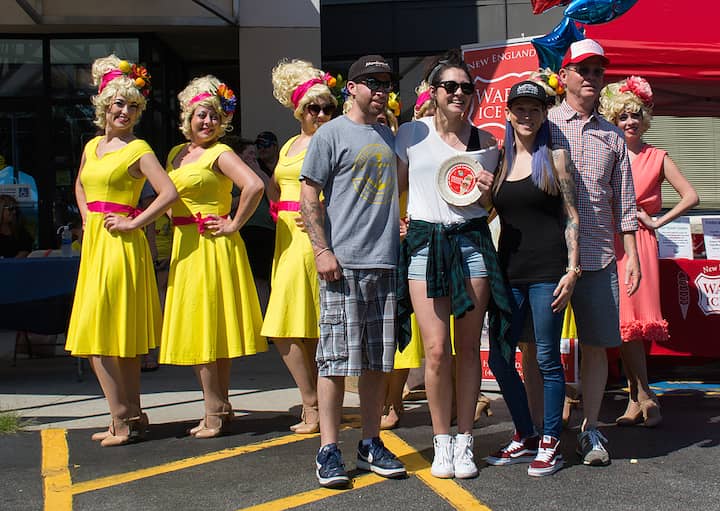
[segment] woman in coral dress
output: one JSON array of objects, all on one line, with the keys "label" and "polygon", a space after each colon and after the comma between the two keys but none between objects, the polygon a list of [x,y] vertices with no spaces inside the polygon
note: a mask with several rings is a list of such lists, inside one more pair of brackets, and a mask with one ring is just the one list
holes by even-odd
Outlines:
[{"label": "woman in coral dress", "polygon": [[315,356],[319,334],[319,284],[312,247],[307,233],[295,224],[299,218],[300,172],[310,139],[319,127],[332,118],[337,102],[328,86],[329,76],[304,60],[280,61],[272,71],[273,94],[282,105],[292,110],[295,118],[300,122],[301,132],[287,141],[281,149],[278,162],[273,175],[266,183],[267,197],[274,202],[273,209],[277,214],[276,240],[271,281],[271,292],[262,332],[273,341],[299,389],[302,401],[301,421],[289,428],[296,433],[309,434],[319,432],[317,389],[317,368]]},{"label": "woman in coral dress", "polygon": [[[93,99],[96,115],[95,124],[104,129],[104,134],[89,141],[84,150],[75,188],[76,196],[84,227],[81,262],[66,347],[75,356],[87,357],[108,401],[112,419],[109,429],[91,437],[103,446],[121,445],[142,437],[148,418],[142,413],[140,399],[140,357],[156,346],[160,336],[161,314],[151,254],[142,228],[162,213],[178,195],[148,144],[133,135],[133,129],[146,105],[145,92],[149,90],[149,78],[146,71],[112,55],[93,62],[92,75],[99,92]],[[143,212],[135,209],[146,177],[158,195]]]},{"label": "woman in coral dress", "polygon": [[[660,407],[656,396],[649,386],[646,363],[646,348],[651,341],[660,342],[668,340],[668,325],[662,316],[659,293],[659,270],[655,230],[682,215],[698,203],[698,194],[666,152],[643,142],[642,137],[649,127],[652,116],[652,91],[647,81],[639,77],[631,76],[625,80],[605,86],[601,94],[601,113],[623,131],[631,163],[638,210],[639,230],[635,233],[642,274],[642,282],[636,293],[629,297],[625,294],[620,293],[620,324],[622,340],[621,355],[630,390],[628,406],[624,414],[616,419],[618,425],[628,426],[643,423],[647,426],[655,426],[661,422]],[[661,183],[666,179],[680,196],[680,201],[662,216],[654,218],[661,210]],[[621,242],[617,237],[615,245],[618,268],[624,268],[626,256]]]},{"label": "woman in coral dress", "polygon": [[[193,366],[203,392],[205,408],[204,418],[189,432],[196,438],[208,438],[218,436],[232,416],[232,408],[228,398],[230,379],[231,359],[267,350],[267,342],[260,335],[262,316],[245,247],[238,230],[251,215],[260,200],[263,188],[262,181],[227,145],[218,143],[218,138],[228,129],[235,106],[235,97],[230,89],[216,78],[209,75],[193,80],[178,96],[181,107],[181,130],[189,141],[172,149],[168,157],[167,170],[181,198],[171,205],[174,233],[162,336],[160,363]],[[233,182],[242,190],[235,217],[229,218]]]}]

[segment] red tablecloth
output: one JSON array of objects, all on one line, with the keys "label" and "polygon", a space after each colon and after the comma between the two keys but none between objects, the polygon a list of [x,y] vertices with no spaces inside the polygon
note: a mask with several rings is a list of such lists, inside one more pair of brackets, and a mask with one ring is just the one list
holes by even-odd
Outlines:
[{"label": "red tablecloth", "polygon": [[686,356],[720,358],[720,260],[660,259],[660,292],[663,315],[669,324],[670,338],[667,343],[653,343],[650,350],[650,355]]}]

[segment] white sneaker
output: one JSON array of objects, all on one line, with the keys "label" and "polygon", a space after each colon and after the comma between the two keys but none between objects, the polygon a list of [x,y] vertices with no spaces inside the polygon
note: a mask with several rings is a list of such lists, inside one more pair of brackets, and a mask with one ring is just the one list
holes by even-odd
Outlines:
[{"label": "white sneaker", "polygon": [[455,438],[453,461],[455,477],[461,479],[474,477],[478,475],[478,470],[474,460],[473,449],[474,439],[471,434],[457,434]]},{"label": "white sneaker", "polygon": [[434,457],[431,468],[431,473],[434,477],[446,479],[454,477],[455,473],[453,463],[454,438],[447,434],[442,434],[433,436],[434,453]]}]

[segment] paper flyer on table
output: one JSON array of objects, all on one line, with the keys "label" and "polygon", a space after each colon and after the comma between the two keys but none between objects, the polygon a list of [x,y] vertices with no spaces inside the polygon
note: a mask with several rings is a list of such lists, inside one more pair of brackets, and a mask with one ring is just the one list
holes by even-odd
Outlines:
[{"label": "paper flyer on table", "polygon": [[702,222],[704,241],[707,259],[713,259],[717,260],[720,259],[720,217],[703,217]]},{"label": "paper flyer on table", "polygon": [[659,258],[677,259],[682,258],[692,259],[693,257],[691,232],[690,221],[689,217],[681,217],[661,227],[656,231],[658,243]]}]

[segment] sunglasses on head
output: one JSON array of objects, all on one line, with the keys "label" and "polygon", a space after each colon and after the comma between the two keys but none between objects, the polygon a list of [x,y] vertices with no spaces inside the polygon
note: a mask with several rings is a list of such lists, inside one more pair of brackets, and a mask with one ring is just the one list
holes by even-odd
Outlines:
[{"label": "sunglasses on head", "polygon": [[373,93],[379,91],[388,93],[392,91],[393,86],[391,81],[385,81],[370,77],[360,81],[363,84],[369,88]]},{"label": "sunglasses on head", "polygon": [[575,66],[571,67],[567,67],[567,69],[571,70],[579,74],[584,77],[592,77],[599,78],[604,77],[605,69],[601,67],[596,67],[592,68],[585,66]]},{"label": "sunglasses on head", "polygon": [[313,116],[318,116],[321,112],[328,117],[332,117],[337,107],[331,103],[321,107],[320,105],[311,103],[306,106],[306,110]]},{"label": "sunglasses on head", "polygon": [[620,121],[627,121],[628,119],[641,120],[642,120],[643,117],[642,110],[641,110],[637,112],[629,112],[631,113],[625,112],[621,113],[618,117],[619,122]]},{"label": "sunglasses on head", "polygon": [[460,87],[461,92],[466,95],[470,95],[474,92],[474,87],[472,83],[468,82],[459,83],[452,80],[443,81],[438,84],[437,87],[441,87],[445,89],[448,94],[454,94]]}]

